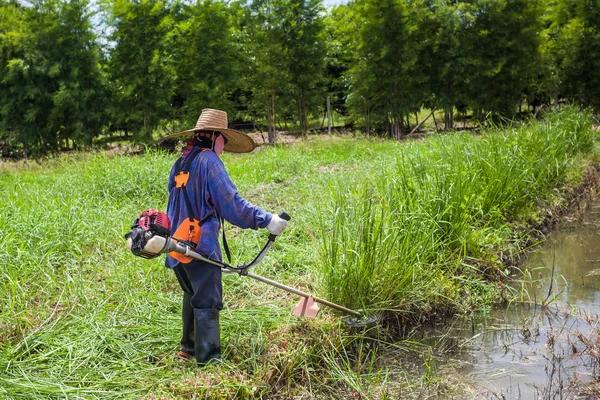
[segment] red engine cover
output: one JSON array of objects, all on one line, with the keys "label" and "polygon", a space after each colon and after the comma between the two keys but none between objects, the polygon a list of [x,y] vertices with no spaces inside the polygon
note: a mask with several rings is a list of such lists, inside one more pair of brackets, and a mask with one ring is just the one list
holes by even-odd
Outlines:
[{"label": "red engine cover", "polygon": [[170,221],[167,214],[163,212],[153,209],[149,209],[141,212],[138,222],[138,226],[146,231],[150,230],[151,224],[159,226],[164,228],[169,231],[170,227]]}]

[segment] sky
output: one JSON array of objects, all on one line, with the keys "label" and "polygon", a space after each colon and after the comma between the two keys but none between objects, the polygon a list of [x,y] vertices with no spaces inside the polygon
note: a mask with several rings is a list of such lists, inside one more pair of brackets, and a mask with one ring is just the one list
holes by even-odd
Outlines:
[{"label": "sky", "polygon": [[[103,24],[100,15],[96,14],[92,17],[92,23],[97,31],[102,32],[102,37],[107,37],[107,31],[108,27]],[[327,8],[341,4],[345,4],[349,2],[349,0],[323,0],[323,5]],[[90,3],[93,9],[97,9],[99,0],[90,0]],[[27,0],[18,0],[22,3],[27,3]]]},{"label": "sky", "polygon": [[324,0],[323,2],[325,7],[329,7],[341,4],[344,4],[348,2],[348,0]]}]

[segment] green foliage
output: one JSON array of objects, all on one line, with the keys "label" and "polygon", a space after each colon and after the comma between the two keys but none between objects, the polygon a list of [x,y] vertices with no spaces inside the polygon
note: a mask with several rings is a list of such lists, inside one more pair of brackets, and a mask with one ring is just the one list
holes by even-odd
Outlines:
[{"label": "green foliage", "polygon": [[553,98],[565,97],[573,101],[600,109],[600,1],[594,0],[562,0],[553,2],[546,12],[547,27],[544,33],[544,54],[547,65],[542,86],[542,96]]},{"label": "green foliage", "polygon": [[480,0],[473,3],[476,8],[470,10],[474,18],[468,28],[467,54],[470,59],[470,67],[465,71],[468,77],[467,92],[468,104],[479,113],[491,112],[507,116],[513,116],[530,82],[535,76],[539,59],[540,6],[537,0]]},{"label": "green foliage", "polygon": [[2,5],[2,21],[0,31],[7,40],[2,40],[2,53],[0,61],[0,69],[3,73],[0,83],[0,128],[11,134],[11,141],[21,144],[26,153],[44,152],[70,146],[70,141],[79,144],[91,144],[92,138],[99,134],[103,115],[105,92],[98,67],[99,52],[91,26],[87,0],[67,1],[35,1],[29,9],[13,4]]},{"label": "green foliage", "polygon": [[490,1],[486,0],[449,2],[441,0],[428,0],[410,1],[391,0],[387,1],[359,1],[348,6],[360,20],[358,32],[347,32],[357,42],[356,61],[350,73],[352,80],[349,102],[354,113],[370,131],[372,125],[388,128],[388,133],[395,135],[408,128],[406,116],[424,107],[435,108],[442,107],[446,112],[446,127],[452,127],[452,111],[455,107],[463,111],[469,106],[482,119],[487,113],[514,116],[518,105],[536,77],[539,55],[540,12],[537,1],[515,0]]},{"label": "green foliage", "polygon": [[0,0],[0,154],[24,156],[91,144],[99,134],[111,136],[119,131],[139,142],[151,142],[159,132],[191,126],[202,107],[226,108],[233,122],[252,122],[256,126],[268,126],[271,143],[281,127],[306,131],[322,119],[327,96],[343,120],[379,134],[396,137],[413,129],[411,116],[443,109],[445,128],[453,128],[454,113],[471,114],[480,122],[513,119],[518,111],[538,111],[542,105],[567,101],[600,109],[600,2],[596,0],[409,0],[357,0],[324,10],[322,0],[261,0],[250,2],[139,0],[102,0],[92,28],[90,20],[95,4],[84,0],[39,0],[24,2]]},{"label": "green foliage", "polygon": [[249,65],[249,72],[246,82],[246,86],[252,93],[252,100],[251,107],[254,115],[267,118],[270,136],[268,141],[275,142],[274,129],[278,108],[284,104],[280,99],[285,100],[285,95],[289,90],[288,82],[289,78],[286,66],[286,60],[284,56],[285,37],[280,16],[283,5],[281,1],[254,1],[249,9],[248,22],[249,35],[247,37],[248,59],[252,61]]},{"label": "green foliage", "polygon": [[324,29],[321,0],[266,0],[252,2],[250,9],[250,58],[252,65],[250,81],[253,94],[253,108],[256,113],[267,118],[270,128],[270,132],[274,130],[276,115],[287,117],[293,115],[304,132],[308,127],[308,117],[311,110],[321,101],[324,91],[321,87],[325,54],[325,49],[323,41]]},{"label": "green foliage", "polygon": [[325,48],[323,40],[324,29],[321,0],[295,0],[288,3],[287,7],[283,8],[285,12],[283,21],[286,47],[284,53],[287,59],[287,68],[289,72],[291,91],[291,95],[293,99],[292,106],[297,110],[297,119],[302,131],[306,132],[308,128],[308,118],[310,110],[314,110],[316,106],[322,103],[324,91],[322,87],[323,83],[322,79],[325,53]]},{"label": "green foliage", "polygon": [[495,260],[494,235],[502,233],[506,224],[528,219],[533,206],[543,204],[546,196],[563,185],[579,154],[587,154],[592,150],[594,132],[591,128],[591,115],[579,113],[575,108],[549,115],[543,122],[527,124],[520,128],[489,132],[480,137],[459,134],[429,140],[426,146],[416,144],[404,147],[399,153],[396,162],[380,166],[379,171],[360,184],[338,194],[331,213],[323,217],[321,262],[324,287],[331,298],[350,307],[390,310],[405,316],[426,312],[436,300],[445,303],[456,301],[452,296],[460,296],[456,284],[470,276],[494,276],[488,261],[483,261],[484,269],[468,264],[468,260]]},{"label": "green foliage", "polygon": [[174,107],[181,106],[181,114],[187,121],[187,126],[193,124],[198,116],[200,109],[209,106],[214,108],[231,109],[232,105],[230,98],[233,91],[241,87],[240,76],[241,63],[247,61],[241,57],[234,35],[232,16],[228,5],[222,2],[207,0],[192,4],[184,3],[176,14],[176,24],[169,34],[170,46],[176,74]]},{"label": "green foliage", "polygon": [[111,115],[117,127],[127,132],[133,132],[138,140],[147,141],[151,139],[152,132],[162,119],[169,116],[169,107],[174,88],[175,73],[173,59],[168,48],[166,38],[172,27],[173,21],[168,4],[162,0],[143,0],[134,2],[123,0],[114,0],[108,4],[114,30],[111,36],[115,46],[111,53],[109,64],[110,82],[115,98],[112,104]]},{"label": "green foliage", "polygon": [[346,100],[349,88],[348,72],[350,68],[356,61],[356,51],[355,46],[356,42],[353,38],[353,33],[357,31],[357,17],[354,7],[344,5],[333,8],[324,20],[326,41],[325,77],[327,86],[327,90],[332,96],[332,107],[339,113],[343,115],[347,114]]},{"label": "green foliage", "polygon": [[404,119],[407,114],[420,108],[420,93],[418,89],[417,56],[414,39],[411,33],[413,27],[408,2],[401,0],[387,0],[383,1],[367,1],[355,4],[358,10],[354,11],[362,17],[359,25],[357,62],[351,70],[352,84],[348,102],[356,112],[365,116],[368,132],[372,126],[384,126],[390,135],[398,136],[404,124]]},{"label": "green foliage", "polygon": [[421,84],[425,97],[424,105],[431,109],[442,108],[445,112],[445,128],[449,129],[453,127],[452,115],[454,107],[464,111],[468,98],[463,91],[469,79],[467,72],[470,63],[468,27],[472,22],[473,17],[469,10],[470,5],[463,2],[429,1],[424,1],[416,4],[418,10],[415,21],[417,26],[416,41],[421,44],[418,49],[418,63],[426,78]]},{"label": "green foliage", "polygon": [[[18,124],[21,119],[20,115],[15,122],[10,121],[9,115],[11,98],[13,102],[24,102],[17,97],[21,93],[18,87],[12,87],[10,75],[11,69],[19,66],[22,62],[25,50],[25,44],[27,29],[25,13],[22,7],[13,3],[6,3],[2,2],[0,5],[0,78],[0,112],[0,144],[2,151],[1,155],[9,155],[7,149],[12,149],[27,138],[26,134],[20,129],[16,131],[10,126],[14,123]],[[12,68],[9,63],[13,64]]]}]

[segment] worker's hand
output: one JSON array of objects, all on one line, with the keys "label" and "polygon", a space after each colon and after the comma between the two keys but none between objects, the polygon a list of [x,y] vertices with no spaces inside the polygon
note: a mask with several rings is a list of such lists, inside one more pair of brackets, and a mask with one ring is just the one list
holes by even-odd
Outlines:
[{"label": "worker's hand", "polygon": [[266,227],[269,232],[274,235],[280,235],[287,226],[288,225],[288,221],[284,219],[283,219],[274,213],[270,222]]}]

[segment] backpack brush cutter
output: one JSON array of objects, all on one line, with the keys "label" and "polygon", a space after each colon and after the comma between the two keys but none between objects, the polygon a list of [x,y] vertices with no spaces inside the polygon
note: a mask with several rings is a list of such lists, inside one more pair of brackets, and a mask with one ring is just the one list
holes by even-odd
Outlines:
[{"label": "backpack brush cutter", "polygon": [[[149,209],[141,213],[132,226],[131,231],[125,235],[128,247],[134,255],[148,259],[157,257],[164,253],[174,252],[209,264],[222,269],[223,273],[236,273],[242,276],[248,277],[291,293],[300,296],[301,300],[292,309],[293,316],[315,318],[319,312],[319,304],[333,308],[349,315],[344,319],[350,328],[361,328],[371,326],[378,322],[379,316],[367,317],[359,312],[331,302],[295,288],[253,273],[249,270],[262,261],[274,242],[277,236],[273,234],[269,234],[267,242],[262,249],[250,262],[236,266],[220,261],[212,259],[197,252],[192,244],[173,238],[170,233],[170,222],[166,213],[157,210]],[[278,216],[289,221],[290,217],[287,213],[283,212]]]}]

